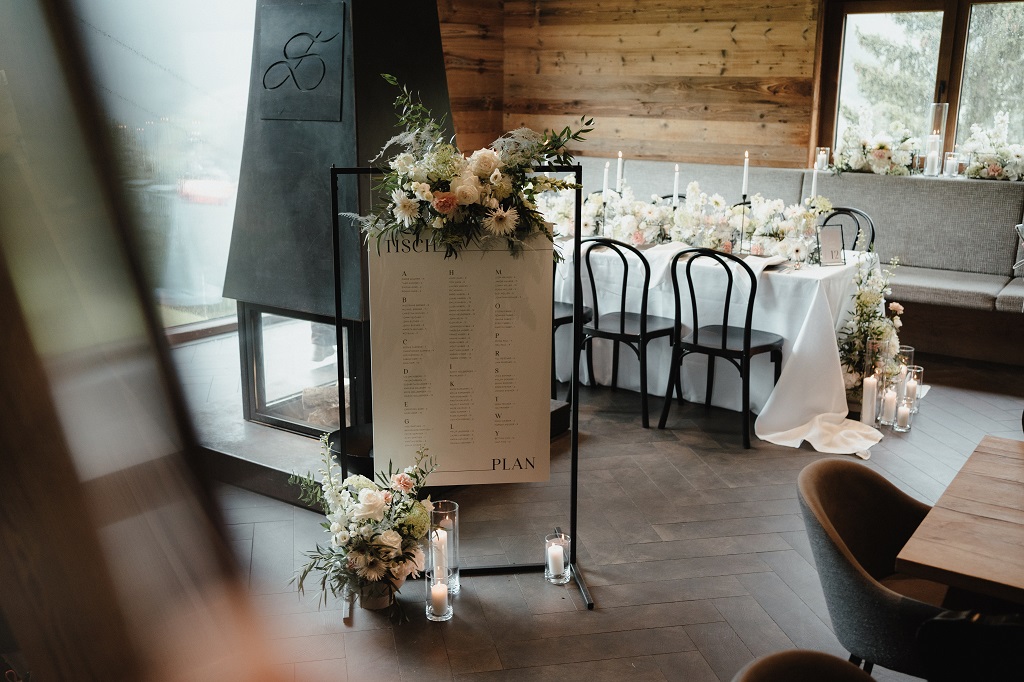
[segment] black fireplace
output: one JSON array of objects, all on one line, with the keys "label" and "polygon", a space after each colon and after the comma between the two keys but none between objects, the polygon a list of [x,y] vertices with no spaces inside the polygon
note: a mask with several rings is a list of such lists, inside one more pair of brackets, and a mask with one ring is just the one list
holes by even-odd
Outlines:
[{"label": "black fireplace", "polygon": [[[396,130],[393,103],[398,91],[380,76],[387,72],[418,94],[438,118],[451,119],[436,3],[418,0],[305,2],[293,0],[260,0],[257,9],[247,117],[237,203],[223,295],[238,302],[244,418],[314,436],[339,428],[343,414],[348,425],[367,424],[372,418],[369,393],[369,328],[365,248],[356,223],[340,219],[338,240],[333,239],[330,167],[366,166]],[[338,177],[338,208],[343,213],[367,213],[370,208],[370,178],[355,175]],[[340,284],[335,291],[334,259],[340,264]],[[335,296],[340,296],[340,320],[336,313]]]}]

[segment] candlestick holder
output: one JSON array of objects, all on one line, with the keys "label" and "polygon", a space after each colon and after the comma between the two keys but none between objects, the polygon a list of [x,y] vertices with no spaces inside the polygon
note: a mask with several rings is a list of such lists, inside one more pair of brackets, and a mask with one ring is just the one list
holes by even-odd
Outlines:
[{"label": "candlestick holder", "polygon": [[558,585],[568,583],[571,577],[570,556],[570,536],[563,533],[554,533],[546,536],[545,541],[545,567],[544,576],[548,582]]},{"label": "candlestick holder", "polygon": [[426,590],[426,600],[425,613],[428,620],[437,622],[446,621],[453,617],[453,607],[448,588],[451,578],[449,570],[439,571],[435,568],[424,571]]},{"label": "candlestick holder", "polygon": [[429,560],[428,567],[441,573],[447,569],[447,581],[449,594],[454,595],[459,593],[461,588],[459,573],[460,562],[459,553],[459,506],[456,502],[448,500],[440,500],[433,503],[429,540]]}]

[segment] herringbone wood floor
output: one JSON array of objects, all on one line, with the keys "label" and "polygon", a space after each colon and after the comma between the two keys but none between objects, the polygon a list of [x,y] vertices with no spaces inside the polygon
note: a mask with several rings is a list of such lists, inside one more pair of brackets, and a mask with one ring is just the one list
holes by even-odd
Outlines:
[{"label": "herringbone wood floor", "polygon": [[[303,560],[302,552],[325,540],[317,514],[229,486],[220,494],[235,552],[269,632],[285,679],[354,681],[504,680],[728,680],[752,658],[794,646],[845,655],[834,637],[795,498],[795,478],[803,465],[825,456],[808,448],[790,449],[755,440],[753,450],[743,451],[736,428],[736,413],[688,406],[673,411],[668,430],[641,429],[636,393],[586,388],[581,406],[579,562],[597,605],[586,611],[574,586],[549,586],[538,573],[464,578],[451,622],[428,623],[423,616],[424,589],[420,581],[406,585],[399,594],[410,621],[393,625],[383,615],[357,608],[347,621],[338,601],[319,609],[315,593],[299,598],[289,580]],[[887,433],[867,463],[921,501],[934,502],[985,433],[1021,439],[1024,370],[921,357],[931,389],[909,434]],[[556,525],[568,526],[569,438],[552,440],[552,480],[541,484],[449,488],[440,492],[461,504],[462,553],[464,564],[541,560],[543,535]],[[882,680],[912,679],[877,667],[873,677]]]}]

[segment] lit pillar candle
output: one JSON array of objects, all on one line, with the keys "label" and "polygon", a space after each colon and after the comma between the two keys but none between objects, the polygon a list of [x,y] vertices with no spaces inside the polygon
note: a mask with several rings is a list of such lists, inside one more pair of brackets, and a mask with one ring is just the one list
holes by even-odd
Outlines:
[{"label": "lit pillar candle", "polygon": [[827,168],[828,162],[826,153],[823,150],[818,152],[815,165],[815,169],[823,170]]},{"label": "lit pillar candle", "polygon": [[675,163],[674,170],[673,194],[672,206],[678,206],[679,200],[679,165]]},{"label": "lit pillar candle", "polygon": [[744,197],[746,197],[748,190],[749,159],[749,152],[745,150],[744,157],[743,175],[742,184],[742,188],[741,192]]},{"label": "lit pillar candle", "polygon": [[909,424],[910,412],[910,408],[907,404],[902,404],[897,408],[896,419],[896,425],[900,428],[906,429]]},{"label": "lit pillar candle", "polygon": [[448,609],[448,587],[442,579],[431,585],[431,603],[434,615],[442,615],[446,613]]},{"label": "lit pillar candle", "polygon": [[861,415],[861,422],[869,425],[875,423],[875,416],[877,397],[877,378],[874,376],[868,376],[863,381]]},{"label": "lit pillar candle", "polygon": [[810,198],[812,199],[817,196],[818,169],[816,167],[812,172],[812,183],[810,193]]},{"label": "lit pillar candle", "polygon": [[939,158],[940,152],[940,137],[938,134],[938,130],[934,130],[932,135],[927,136],[926,145],[926,151],[927,151],[924,171],[924,175],[929,176],[937,176],[940,171],[940,162]]},{"label": "lit pillar candle", "polygon": [[914,401],[917,397],[918,387],[918,383],[915,379],[911,378],[906,381],[905,396],[908,400]]},{"label": "lit pillar candle", "polygon": [[895,391],[890,388],[885,393],[883,397],[882,415],[881,420],[887,423],[892,423],[895,417],[897,400],[897,395]]},{"label": "lit pillar candle", "polygon": [[606,200],[609,187],[609,182],[610,162],[605,162],[604,168],[603,185],[602,194],[602,198]]},{"label": "lit pillar candle", "polygon": [[547,561],[549,573],[556,576],[564,574],[564,558],[563,547],[558,544],[552,544],[547,549]]},{"label": "lit pillar candle", "polygon": [[622,153],[620,150],[618,154],[616,174],[616,182],[615,191],[620,194],[622,190],[623,164],[623,158]]},{"label": "lit pillar candle", "polygon": [[907,369],[906,365],[901,365],[896,379],[897,391],[897,398],[901,400],[905,398],[906,383],[907,375]]}]

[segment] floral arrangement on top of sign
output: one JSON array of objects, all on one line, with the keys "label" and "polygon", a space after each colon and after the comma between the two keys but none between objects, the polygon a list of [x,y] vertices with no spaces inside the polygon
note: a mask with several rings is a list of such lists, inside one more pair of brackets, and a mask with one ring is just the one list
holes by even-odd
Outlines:
[{"label": "floral arrangement on top of sign", "polygon": [[[902,122],[893,122],[887,132],[874,132],[870,130],[870,123],[848,126],[837,143],[834,155],[834,169],[838,172],[869,172],[882,175],[894,175],[903,176],[911,174],[915,158],[921,146],[920,142]],[[871,122],[870,113],[862,112],[859,120]]]},{"label": "floral arrangement on top of sign", "polygon": [[840,357],[848,399],[859,403],[864,371],[866,366],[868,340],[878,340],[880,347],[883,374],[892,377],[900,370],[896,361],[900,344],[898,332],[902,325],[903,306],[897,302],[886,303],[886,297],[891,295],[890,281],[894,270],[898,265],[897,259],[890,260],[889,268],[883,269],[878,266],[877,256],[872,253],[872,257],[861,260],[854,282],[856,287],[852,316],[838,332],[838,341]]},{"label": "floral arrangement on top of sign", "polygon": [[326,517],[322,525],[331,538],[329,544],[319,546],[305,554],[309,560],[296,576],[298,591],[303,592],[309,573],[318,572],[322,600],[326,603],[328,591],[336,597],[352,593],[360,594],[361,598],[384,597],[393,605],[395,594],[407,578],[414,578],[423,570],[425,557],[422,542],[429,529],[432,505],[429,500],[419,500],[418,495],[436,464],[423,447],[417,453],[415,464],[399,471],[378,472],[379,485],[365,476],[353,475],[342,480],[340,468],[333,460],[326,434],[321,439],[322,467],[317,480],[310,476],[293,476],[289,482],[300,484],[302,501],[321,507]]},{"label": "floral arrangement on top of sign", "polygon": [[971,154],[971,159],[965,173],[969,178],[1018,181],[1024,179],[1024,145],[1008,143],[1009,116],[1004,112],[1000,112],[995,115],[993,128],[984,129],[976,123],[971,126],[971,134],[961,147],[961,152]]},{"label": "floral arrangement on top of sign", "polygon": [[[502,241],[513,255],[519,253],[527,240],[539,235],[552,240],[551,228],[537,209],[535,198],[541,192],[574,188],[574,183],[533,174],[534,167],[547,164],[569,165],[573,158],[564,148],[569,142],[585,140],[584,135],[592,130],[592,119],[580,118],[580,128],[538,133],[527,128],[513,130],[466,158],[455,145],[445,140],[442,126],[425,106],[403,87],[395,103],[402,132],[387,142],[373,162],[377,161],[393,148],[399,149],[388,161],[389,169],[377,188],[386,199],[371,215],[359,218],[367,235],[379,241],[407,235],[424,240],[445,251],[446,257],[457,256],[461,250],[472,242]],[[388,83],[398,86],[395,77],[383,74]]]}]

